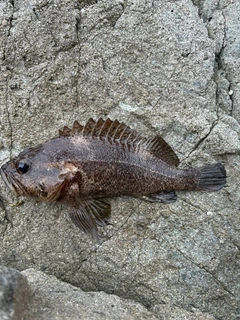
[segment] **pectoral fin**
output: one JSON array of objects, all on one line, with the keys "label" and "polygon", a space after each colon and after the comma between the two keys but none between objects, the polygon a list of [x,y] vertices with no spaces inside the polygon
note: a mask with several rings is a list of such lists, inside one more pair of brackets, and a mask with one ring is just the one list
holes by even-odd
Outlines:
[{"label": "pectoral fin", "polygon": [[142,197],[143,199],[152,202],[159,202],[164,203],[166,204],[175,202],[177,200],[177,196],[175,192],[173,191],[163,191],[159,192],[147,195]]},{"label": "pectoral fin", "polygon": [[98,243],[100,240],[98,232],[96,223],[94,219],[91,215],[88,214],[84,208],[80,206],[78,209],[74,208],[69,214],[72,221],[78,228],[87,234],[89,234],[95,239],[96,239]]},{"label": "pectoral fin", "polygon": [[97,224],[98,225],[103,227],[109,224],[109,220],[111,213],[111,208],[110,204],[106,203],[106,202],[101,200],[97,200],[93,199],[94,200],[89,200],[85,201],[85,206],[87,211],[94,217]]},{"label": "pectoral fin", "polygon": [[101,226],[105,226],[109,224],[108,220],[110,217],[110,213],[111,209],[109,204],[101,200],[89,199],[91,200],[80,200],[78,208],[74,208],[70,213],[70,217],[73,223],[84,232],[91,235],[95,239],[99,242],[100,240],[97,228],[97,225]]}]

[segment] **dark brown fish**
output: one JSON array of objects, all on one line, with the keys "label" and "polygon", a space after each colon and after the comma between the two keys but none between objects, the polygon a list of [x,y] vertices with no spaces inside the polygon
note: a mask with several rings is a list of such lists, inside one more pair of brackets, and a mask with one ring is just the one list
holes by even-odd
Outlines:
[{"label": "dark brown fish", "polygon": [[127,195],[141,198],[155,202],[170,203],[176,201],[177,197],[174,190],[208,191],[216,191],[222,188],[226,183],[226,173],[222,164],[218,163],[198,168],[193,168],[185,170],[177,168],[179,161],[176,155],[168,144],[159,136],[152,138],[143,138],[135,131],[117,120],[113,121],[100,119],[96,122],[91,118],[84,127],[75,121],[72,130],[65,126],[63,131],[59,131],[59,136],[33,148],[29,148],[19,154],[19,156],[8,162],[1,167],[1,175],[7,186],[17,194],[49,202],[57,201],[68,204],[72,207],[70,214],[73,223],[85,232],[90,234],[99,241],[97,226],[106,226],[110,217],[110,205],[103,200],[103,198]]}]

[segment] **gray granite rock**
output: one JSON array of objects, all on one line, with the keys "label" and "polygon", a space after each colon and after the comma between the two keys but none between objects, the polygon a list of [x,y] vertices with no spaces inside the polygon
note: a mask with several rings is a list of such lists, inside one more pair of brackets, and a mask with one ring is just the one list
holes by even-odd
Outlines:
[{"label": "gray granite rock", "polygon": [[8,268],[0,266],[0,320],[24,320],[24,313],[27,307],[28,298],[30,294],[28,283],[26,277],[16,270],[11,268]]},{"label": "gray granite rock", "polygon": [[[1,180],[0,209],[0,263],[22,270],[33,267],[88,291],[103,291],[139,302],[151,310],[160,319],[173,317],[175,311],[207,313],[217,319],[236,319],[239,315],[239,250],[240,246],[239,227],[239,166],[240,137],[239,114],[239,47],[238,26],[239,0],[211,1],[164,1],[138,0],[128,1],[114,0],[84,1],[71,0],[47,1],[24,0],[10,2],[6,0],[0,3],[0,87],[0,158],[1,164],[21,150],[55,136],[59,128],[65,124],[71,125],[76,118],[83,124],[89,117],[117,118],[148,135],[161,134],[177,153],[181,161],[181,167],[194,166],[219,161],[225,165],[228,176],[227,187],[217,193],[196,193],[178,192],[178,202],[168,205],[152,204],[131,198],[111,199],[112,213],[112,225],[100,230],[103,242],[100,246],[76,229],[69,220],[66,207],[25,200],[22,206],[11,206],[17,199],[9,192]],[[161,309],[167,304],[163,318]]]},{"label": "gray granite rock", "polygon": [[[106,319],[107,320],[154,320],[159,319],[140,304],[130,300],[122,299],[114,295],[103,292],[86,292],[69,284],[59,281],[56,277],[47,275],[39,271],[32,269],[28,269],[21,272],[28,280],[31,291],[28,307],[25,313],[25,319],[49,320],[68,319],[75,320],[79,319],[90,320]],[[191,312],[167,305],[157,305],[158,311],[160,315],[160,319],[179,320],[215,320],[211,316],[196,309]]]},{"label": "gray granite rock", "polygon": [[234,117],[239,123],[240,119],[240,90],[239,79],[240,57],[240,40],[239,33],[240,23],[239,19],[240,5],[239,1],[226,0],[222,1],[214,0],[209,1],[205,0],[198,2],[195,0],[196,5],[198,5],[200,15],[204,22],[208,30],[209,35],[215,43],[216,65],[216,81],[218,85],[217,95],[219,107],[224,108],[224,112]]},{"label": "gray granite rock", "polygon": [[89,320],[99,320],[103,319],[110,320],[135,320],[139,319],[154,320],[158,319],[140,304],[127,300],[122,299],[114,295],[107,294],[103,292],[86,292],[69,284],[61,282],[53,276],[49,276],[39,271],[33,269],[29,269],[22,272],[23,275],[27,277],[29,284],[31,288],[32,294],[29,300],[29,306],[25,314],[25,319],[29,320],[33,319],[42,320],[59,320],[57,319],[74,320],[80,319]]}]

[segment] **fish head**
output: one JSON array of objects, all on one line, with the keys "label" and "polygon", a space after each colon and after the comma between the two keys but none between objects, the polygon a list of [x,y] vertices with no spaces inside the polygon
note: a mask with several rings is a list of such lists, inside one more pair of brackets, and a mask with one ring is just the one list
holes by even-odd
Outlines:
[{"label": "fish head", "polygon": [[32,148],[28,148],[22,152],[16,157],[1,166],[0,172],[3,179],[8,188],[18,196],[25,196],[36,199],[40,201],[52,202],[58,199],[63,188],[64,187],[69,170],[67,170],[57,163],[51,160],[43,145],[39,145]]}]

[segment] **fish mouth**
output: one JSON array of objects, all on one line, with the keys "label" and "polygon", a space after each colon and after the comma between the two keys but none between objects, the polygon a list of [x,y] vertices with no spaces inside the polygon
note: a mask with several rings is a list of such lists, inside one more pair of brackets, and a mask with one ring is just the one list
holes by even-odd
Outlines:
[{"label": "fish mouth", "polygon": [[2,178],[4,182],[11,191],[16,195],[22,195],[23,193],[19,190],[19,186],[16,183],[12,177],[5,173],[4,170],[3,165],[0,169],[0,173]]}]

